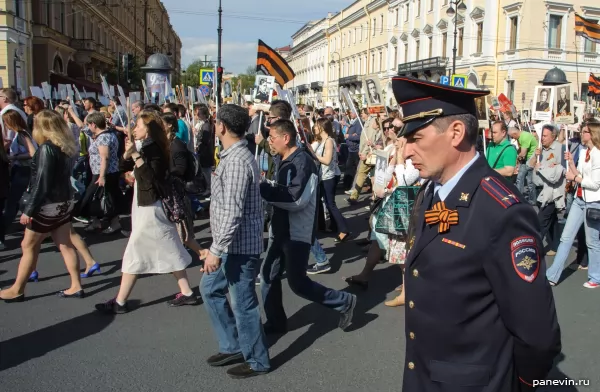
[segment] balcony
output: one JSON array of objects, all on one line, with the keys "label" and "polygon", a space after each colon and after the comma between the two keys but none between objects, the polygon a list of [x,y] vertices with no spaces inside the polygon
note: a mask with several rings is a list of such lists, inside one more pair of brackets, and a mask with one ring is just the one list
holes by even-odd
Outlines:
[{"label": "balcony", "polygon": [[324,85],[324,82],[320,81],[316,81],[318,82],[313,82],[310,84],[310,88],[313,90],[322,90]]},{"label": "balcony", "polygon": [[97,50],[97,46],[93,39],[72,39],[70,45],[72,48],[78,51],[92,51],[92,52]]},{"label": "balcony", "polygon": [[448,58],[438,57],[434,57],[426,59],[415,61],[398,65],[398,74],[403,75],[422,72],[426,71],[435,72],[445,72],[448,62]]},{"label": "balcony", "polygon": [[307,93],[309,90],[310,85],[308,84],[304,84],[297,86],[297,89],[298,93],[302,94],[303,93]]},{"label": "balcony", "polygon": [[349,76],[341,78],[340,78],[338,82],[339,86],[350,86],[352,85],[356,87],[362,87],[362,80],[360,76],[356,75],[351,75],[353,76]]}]

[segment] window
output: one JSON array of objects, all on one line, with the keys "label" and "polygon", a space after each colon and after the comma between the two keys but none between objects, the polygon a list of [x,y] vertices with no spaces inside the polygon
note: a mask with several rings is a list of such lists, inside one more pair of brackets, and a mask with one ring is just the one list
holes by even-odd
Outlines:
[{"label": "window", "polygon": [[448,4],[448,0],[443,0],[443,6],[447,6]]},{"label": "window", "polygon": [[72,16],[71,18],[72,26],[72,38],[77,38],[76,19],[76,18]]},{"label": "window", "polygon": [[21,0],[14,0],[14,8],[15,16],[22,18],[23,18],[24,13],[23,12],[23,1]]},{"label": "window", "polygon": [[432,58],[433,56],[433,37],[428,37],[428,46],[429,44],[428,51],[428,58]]},{"label": "window", "polygon": [[393,69],[397,66],[398,58],[398,47],[396,46],[394,46],[394,57],[392,63],[392,69]]},{"label": "window", "polygon": [[464,28],[459,28],[458,31],[458,40],[459,38],[458,47],[458,56],[463,56],[463,42],[464,32]]},{"label": "window", "polygon": [[[596,53],[597,51],[597,47],[596,42],[586,39],[584,39],[585,44],[584,45],[584,52],[589,53]],[[587,19],[591,22],[597,24],[598,22],[597,20],[593,20]]]},{"label": "window", "polygon": [[408,4],[405,7],[405,22],[407,22],[409,20],[410,8]]},{"label": "window", "polygon": [[509,50],[516,50],[517,46],[517,42],[518,22],[518,16],[515,16],[510,18],[510,35]]},{"label": "window", "polygon": [[65,3],[63,0],[60,4],[60,32],[64,34],[66,33],[66,20]]},{"label": "window", "polygon": [[377,20],[375,17],[373,20],[372,31],[373,29],[373,36],[375,36],[377,26],[376,22],[377,24]]},{"label": "window", "polygon": [[375,54],[373,53],[371,57],[371,64],[370,71],[371,73],[374,72],[375,66]]},{"label": "window", "polygon": [[416,41],[416,46],[415,44],[416,52],[415,60],[420,60],[420,41]]},{"label": "window", "polygon": [[354,29],[353,35],[352,39],[353,37],[353,44],[356,44],[357,30],[356,26]]},{"label": "window", "polygon": [[359,35],[360,33],[359,38],[360,42],[362,42],[363,38],[363,27],[361,24],[359,31]]},{"label": "window", "polygon": [[479,22],[481,23],[477,23],[477,48],[476,52],[478,53],[482,53],[483,35],[483,22]]},{"label": "window", "polygon": [[510,81],[506,81],[507,85],[507,98],[512,102],[514,102],[515,84],[514,80],[508,80]]},{"label": "window", "polygon": [[408,62],[408,43],[405,43],[404,46],[404,63]]},{"label": "window", "polygon": [[381,21],[380,26],[380,34],[383,34],[384,22],[384,17],[383,13],[380,17]]},{"label": "window", "polygon": [[355,75],[356,73],[356,60],[357,59],[353,58],[352,63],[352,74]]},{"label": "window", "polygon": [[381,52],[379,52],[379,72],[382,72],[383,68],[383,53]]},{"label": "window", "polygon": [[548,38],[548,47],[552,49],[561,49],[562,39],[561,35],[562,31],[562,21],[563,17],[559,15],[550,15],[549,19]]},{"label": "window", "polygon": [[52,3],[50,0],[46,2],[46,25],[51,28],[53,27],[52,24]]},{"label": "window", "polygon": [[429,11],[433,11],[434,5],[434,0],[430,0],[429,5]]},{"label": "window", "polygon": [[448,36],[446,32],[445,31],[442,35],[442,57],[445,58],[447,57],[447,40]]},{"label": "window", "polygon": [[416,17],[419,17],[420,16],[421,4],[421,0],[417,0],[416,7],[417,5],[416,13]]},{"label": "window", "polygon": [[345,48],[346,44],[345,46],[346,42],[346,34],[344,33],[342,37],[342,48]]},{"label": "window", "polygon": [[398,26],[399,24],[399,20],[400,22],[399,17],[400,19],[399,13],[400,15],[399,10],[399,8],[396,8],[395,11],[395,26]]}]

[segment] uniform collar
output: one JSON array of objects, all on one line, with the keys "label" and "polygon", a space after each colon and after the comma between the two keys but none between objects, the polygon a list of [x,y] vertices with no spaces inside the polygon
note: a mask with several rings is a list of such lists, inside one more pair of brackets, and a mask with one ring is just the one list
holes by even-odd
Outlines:
[{"label": "uniform collar", "polygon": [[452,191],[458,183],[468,169],[477,161],[480,156],[478,152],[477,152],[473,159],[470,161],[458,172],[448,181],[443,185],[436,183],[434,189],[434,194],[437,193],[441,201],[445,201],[448,196]]}]

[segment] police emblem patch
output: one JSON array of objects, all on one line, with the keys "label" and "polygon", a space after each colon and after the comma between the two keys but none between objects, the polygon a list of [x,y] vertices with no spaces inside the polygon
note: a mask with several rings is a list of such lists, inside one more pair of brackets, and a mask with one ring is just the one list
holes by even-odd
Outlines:
[{"label": "police emblem patch", "polygon": [[513,266],[519,277],[525,281],[530,283],[534,281],[538,274],[540,266],[539,254],[536,239],[530,236],[523,236],[513,239],[511,242],[511,254]]}]

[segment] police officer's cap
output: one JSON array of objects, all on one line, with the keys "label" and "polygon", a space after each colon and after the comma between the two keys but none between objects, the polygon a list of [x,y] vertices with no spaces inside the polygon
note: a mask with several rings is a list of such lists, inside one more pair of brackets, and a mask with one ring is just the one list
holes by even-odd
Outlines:
[{"label": "police officer's cap", "polygon": [[476,116],[475,98],[482,97],[488,95],[490,91],[465,89],[408,77],[400,76],[392,79],[392,85],[395,99],[402,108],[404,126],[401,132],[401,136],[407,136],[430,124],[435,118],[464,114],[471,114]]}]

